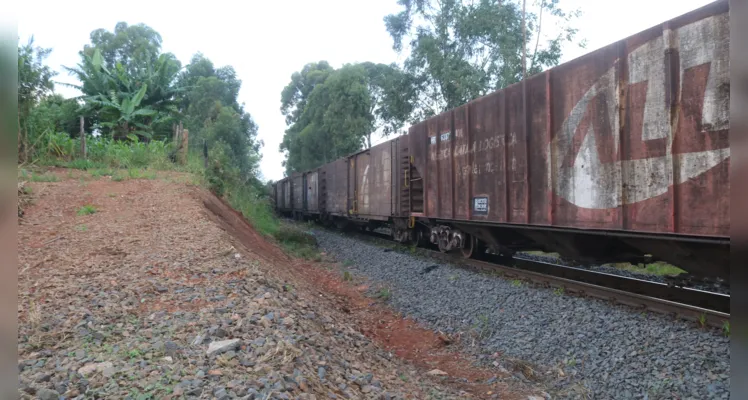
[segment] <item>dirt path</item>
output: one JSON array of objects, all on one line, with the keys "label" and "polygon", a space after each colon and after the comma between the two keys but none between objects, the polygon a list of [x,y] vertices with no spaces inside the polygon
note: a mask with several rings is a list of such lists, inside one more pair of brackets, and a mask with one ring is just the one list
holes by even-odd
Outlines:
[{"label": "dirt path", "polygon": [[[507,386],[494,372],[473,367],[466,358],[450,350],[447,339],[403,319],[368,297],[319,263],[310,263],[293,259],[255,232],[239,215],[209,193],[184,184],[184,175],[166,174],[157,179],[114,182],[106,178],[92,179],[58,170],[61,182],[32,183],[34,203],[27,207],[18,231],[19,364],[21,397],[49,399],[85,397],[112,398],[378,398],[526,398],[537,391]],[[427,375],[436,368],[447,375]],[[224,345],[214,353],[207,352],[220,344]]]}]

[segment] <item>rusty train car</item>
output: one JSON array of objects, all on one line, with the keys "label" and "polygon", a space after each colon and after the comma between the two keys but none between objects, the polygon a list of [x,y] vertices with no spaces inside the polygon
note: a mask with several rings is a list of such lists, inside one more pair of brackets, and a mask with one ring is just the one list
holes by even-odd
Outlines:
[{"label": "rusty train car", "polygon": [[[459,250],[467,257],[486,247],[507,254],[530,248],[556,252],[568,259],[584,263],[648,260],[652,257],[672,263],[697,276],[729,279],[730,218],[729,65],[729,1],[720,0],[409,127],[409,133],[276,184],[277,209],[342,225],[352,223],[374,227],[388,223],[396,239],[403,241],[431,241],[443,251]],[[318,196],[315,210],[308,200],[307,190]],[[311,172],[318,180],[305,179]],[[296,191],[297,182],[307,189]]]}]

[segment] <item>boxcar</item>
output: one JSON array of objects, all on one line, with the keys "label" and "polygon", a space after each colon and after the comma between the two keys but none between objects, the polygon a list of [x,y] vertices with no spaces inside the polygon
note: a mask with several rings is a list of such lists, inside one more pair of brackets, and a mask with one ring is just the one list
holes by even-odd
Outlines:
[{"label": "boxcar", "polygon": [[[512,245],[509,236],[546,244],[551,250],[596,258],[627,253],[653,254],[693,272],[729,276],[730,187],[729,182],[729,22],[727,1],[719,1],[539,74],[409,128],[410,149],[413,155],[413,175],[423,179],[423,189],[414,200],[414,216],[458,223],[451,228],[462,228],[494,245]],[[371,209],[376,206],[360,202],[359,209]]]},{"label": "boxcar", "polygon": [[393,217],[409,210],[402,210],[400,201],[403,175],[403,162],[407,162],[407,154],[403,147],[407,145],[407,141],[398,137],[377,145],[348,157],[347,162],[347,188],[349,215],[362,219],[386,221]]}]

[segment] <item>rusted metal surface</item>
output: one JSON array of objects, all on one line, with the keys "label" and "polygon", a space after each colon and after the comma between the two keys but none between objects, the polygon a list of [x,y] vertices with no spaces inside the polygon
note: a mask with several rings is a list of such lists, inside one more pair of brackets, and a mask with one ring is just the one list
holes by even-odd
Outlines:
[{"label": "rusted metal surface", "polygon": [[291,182],[291,186],[292,196],[291,200],[292,204],[292,208],[295,212],[298,211],[303,211],[303,199],[304,190],[303,175],[299,173],[291,176],[290,180]]},{"label": "rusted metal surface", "polygon": [[399,171],[397,167],[397,139],[393,139],[353,155],[349,159],[349,175],[348,179],[349,191],[352,201],[352,214],[362,217],[384,219],[394,214],[394,205],[397,200],[397,191],[392,192],[397,180],[396,175]]},{"label": "rusted metal surface", "polygon": [[324,171],[325,181],[325,191],[323,194],[325,197],[325,208],[324,212],[334,215],[347,215],[347,197],[348,165],[346,159],[339,159],[331,163],[327,164],[320,168]]},{"label": "rusted metal surface", "polygon": [[319,213],[319,180],[318,178],[319,174],[318,170],[314,170],[306,173],[305,176],[305,211],[312,213]]},{"label": "rusted metal surface", "polygon": [[286,210],[291,209],[291,183],[290,179],[286,178],[280,182],[281,187],[281,196],[282,196],[280,208]]},{"label": "rusted metal surface", "polygon": [[447,219],[605,230],[676,234],[729,238],[729,22],[727,1],[718,1],[518,83],[411,127],[408,144],[414,159],[413,167],[424,179],[425,216]]}]

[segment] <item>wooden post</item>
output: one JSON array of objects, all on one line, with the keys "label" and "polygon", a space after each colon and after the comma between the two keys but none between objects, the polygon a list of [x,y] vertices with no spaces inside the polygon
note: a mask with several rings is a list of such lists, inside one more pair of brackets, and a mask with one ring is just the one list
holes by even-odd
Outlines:
[{"label": "wooden post", "polygon": [[87,157],[86,134],[85,135],[84,125],[84,116],[80,116],[80,131],[81,149],[82,155],[85,160]]}]

